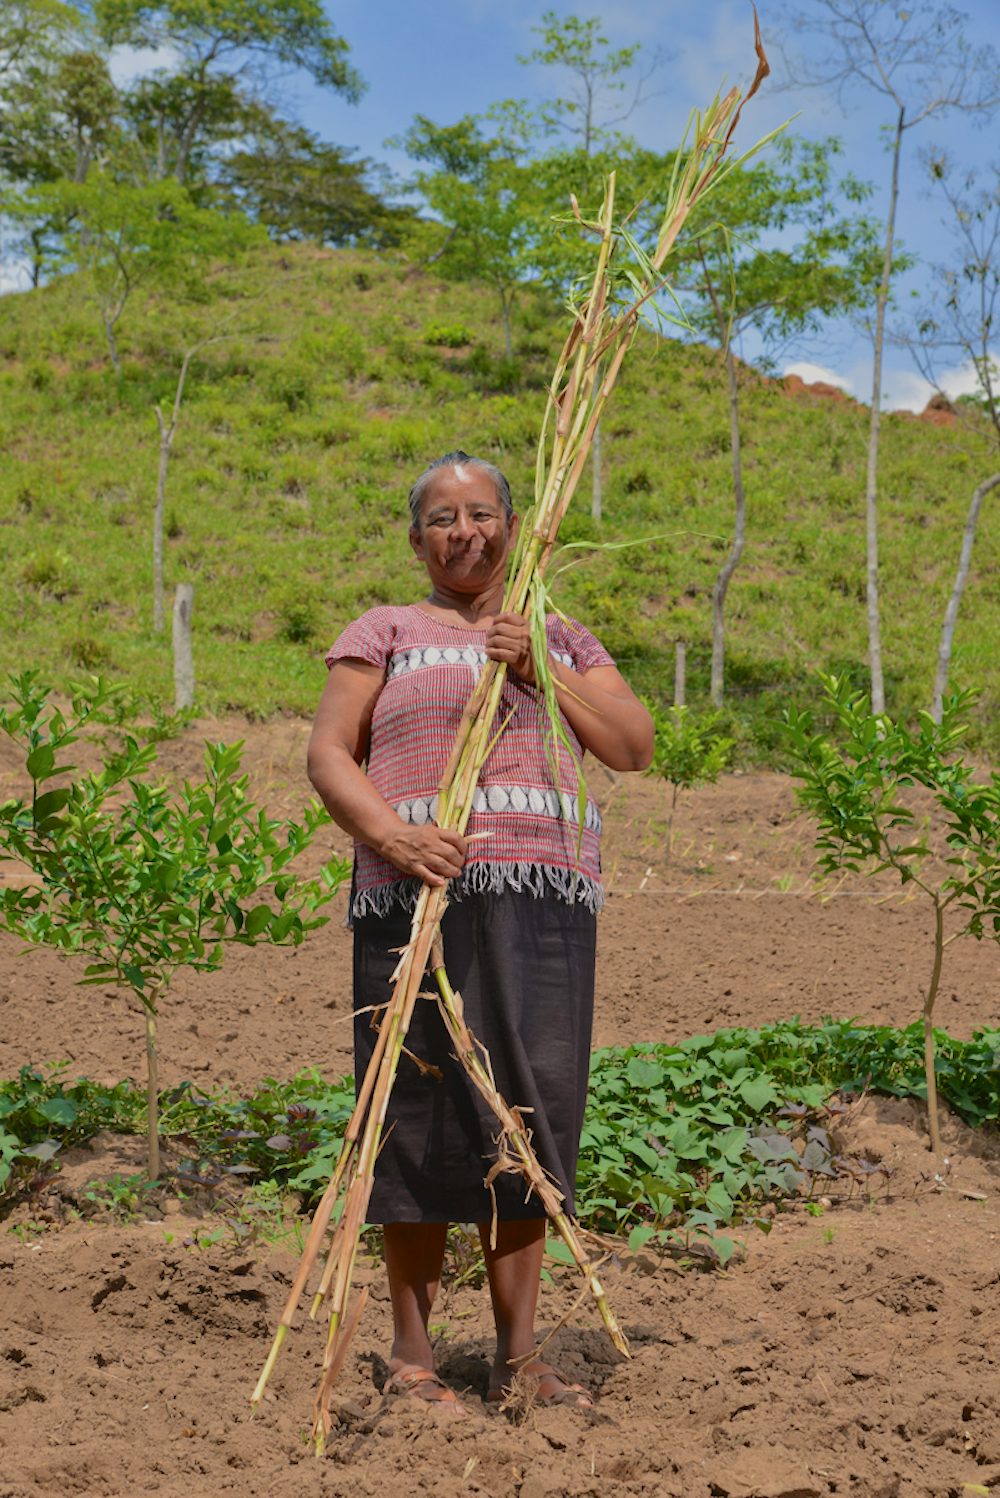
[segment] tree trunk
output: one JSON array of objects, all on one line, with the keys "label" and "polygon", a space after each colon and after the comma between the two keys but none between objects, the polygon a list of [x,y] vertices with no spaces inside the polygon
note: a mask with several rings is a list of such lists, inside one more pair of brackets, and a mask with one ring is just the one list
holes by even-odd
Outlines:
[{"label": "tree trunk", "polygon": [[509,360],[513,358],[511,313],[512,295],[503,287],[500,292],[504,338],[505,357]]},{"label": "tree trunk", "polygon": [[153,539],[153,616],[154,632],[161,633],[164,625],[163,524],[166,485],[170,452],[174,429],[172,423],[168,428],[159,407],[155,407],[160,433],[159,460],[157,494],[154,512]]},{"label": "tree trunk", "polygon": [[666,842],[665,851],[665,861],[669,861],[672,854],[674,835],[674,823],[679,791],[678,783],[672,783],[670,803],[667,818]]},{"label": "tree trunk", "polygon": [[930,1148],[935,1155],[940,1155],[941,1147],[936,1080],[933,1023],[933,1009],[939,986],[943,959],[944,936],[943,931],[943,909],[939,899],[935,896],[935,952],[931,978],[923,1008],[925,1074],[930,1142]]},{"label": "tree trunk", "polygon": [[743,553],[745,542],[745,495],[742,472],[740,434],[738,378],[735,358],[727,340],[725,351],[730,410],[730,430],[733,486],[735,505],[735,524],[732,546],[714,584],[712,598],[712,652],[710,686],[710,698],[715,707],[722,707],[724,692],[725,639],[724,609],[729,584]]},{"label": "tree trunk", "polygon": [[158,1179],[160,1168],[158,1129],[158,1073],[157,1026],[155,1009],[144,1006],[146,1030],[147,1074],[147,1130],[148,1134],[147,1173],[151,1181]]},{"label": "tree trunk", "polygon": [[892,271],[901,146],[905,120],[905,109],[900,105],[894,141],[889,209],[887,215],[882,274],[876,298],[876,322],[873,355],[873,378],[866,483],[866,596],[872,712],[885,712],[885,699],[880,624],[877,509],[878,487],[878,453],[880,432],[882,367],[886,311]]},{"label": "tree trunk", "polygon": [[154,630],[159,634],[163,628],[163,519],[168,466],[172,444],[177,427],[187,375],[193,358],[210,344],[219,340],[215,337],[206,339],[187,350],[184,356],[178,378],[169,426],[158,404],[154,408],[160,434],[159,465],[156,503],[154,513],[153,544],[154,601]]},{"label": "tree trunk", "polygon": [[592,473],[592,490],[591,513],[593,520],[599,523],[602,518],[602,481],[601,458],[601,425],[599,421],[595,426],[593,435],[591,455]]},{"label": "tree trunk", "polygon": [[114,320],[102,311],[102,318],[112,364],[117,375],[121,375],[122,369],[114,331]]},{"label": "tree trunk", "polygon": [[958,613],[968,575],[981,505],[987,494],[1000,485],[1000,472],[983,481],[975,490],[968,512],[962,542],[958,569],[943,621],[934,688],[932,715],[936,723],[940,723],[943,709],[943,699],[947,688],[954,632]]},{"label": "tree trunk", "polygon": [[43,245],[43,235],[41,230],[32,230],[30,237],[32,247],[31,264],[31,283],[33,290],[40,286],[44,256]]},{"label": "tree trunk", "polygon": [[685,641],[679,640],[675,642],[675,671],[674,694],[674,706],[679,708],[685,706],[686,690],[686,657],[687,645]]},{"label": "tree trunk", "polygon": [[182,583],[176,588],[173,618],[173,640],[175,695],[175,711],[180,712],[192,707],[194,700],[194,672],[192,639],[193,585]]}]

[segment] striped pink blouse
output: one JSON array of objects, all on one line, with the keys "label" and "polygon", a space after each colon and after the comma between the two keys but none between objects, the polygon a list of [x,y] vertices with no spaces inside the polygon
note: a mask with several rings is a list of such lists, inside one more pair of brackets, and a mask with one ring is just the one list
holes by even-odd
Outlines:
[{"label": "striped pink blouse", "polygon": [[[577,771],[583,751],[564,716],[563,721],[572,754],[561,744],[553,748],[547,716],[534,688],[507,674],[497,717],[497,727],[513,715],[484,764],[467,832],[487,835],[471,844],[462,874],[450,887],[449,896],[508,888],[584,903],[595,911],[603,904],[599,848],[602,817],[589,797],[580,832]],[[452,748],[464,707],[487,659],[484,648],[486,631],[436,620],[417,605],[374,607],[345,629],[325,657],[327,666],[340,659],[359,659],[382,667],[386,680],[373,712],[367,770],[373,785],[404,820],[421,826],[436,818],[438,783]],[[420,882],[405,878],[392,864],[361,843],[356,844],[351,918],[370,913],[383,914],[396,904],[411,906]],[[614,662],[598,640],[580,624],[550,614],[546,622],[549,646],[556,658],[580,673]]]}]

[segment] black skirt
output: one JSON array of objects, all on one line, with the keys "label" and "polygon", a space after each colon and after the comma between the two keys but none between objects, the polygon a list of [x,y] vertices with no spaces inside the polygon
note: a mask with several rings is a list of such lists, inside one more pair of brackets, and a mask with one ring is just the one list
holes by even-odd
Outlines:
[{"label": "black skirt", "polygon": [[[446,968],[453,986],[462,994],[468,1026],[488,1050],[499,1090],[507,1102],[523,1110],[539,1160],[563,1191],[570,1212],[587,1089],[593,1008],[596,917],[581,904],[510,890],[466,897],[447,908],[442,924]],[[494,1204],[483,1180],[496,1158],[497,1121],[456,1060],[435,1001],[421,997],[417,1002],[406,1048],[442,1073],[440,1081],[403,1054],[391,1096],[368,1216],[368,1222],[489,1222]],[[364,916],[354,926],[354,993],[356,1011],[386,1003],[399,949],[409,940],[410,918],[403,910],[384,916]],[[493,1181],[500,1220],[545,1217],[544,1210],[521,1176],[504,1172]],[[355,1019],[355,1067],[358,1086],[371,1056],[379,1014],[357,1013]]]}]

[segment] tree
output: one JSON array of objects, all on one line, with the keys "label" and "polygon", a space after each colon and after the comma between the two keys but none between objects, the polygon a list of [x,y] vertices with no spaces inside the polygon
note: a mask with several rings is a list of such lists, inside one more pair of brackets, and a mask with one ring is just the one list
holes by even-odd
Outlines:
[{"label": "tree", "polygon": [[380,248],[397,243],[416,218],[413,209],[388,203],[370,184],[377,168],[368,159],[353,159],[351,151],[324,143],[307,130],[279,119],[268,111],[261,111],[261,127],[220,160],[217,181],[224,196],[277,240],[311,239],[329,245],[369,245]]},{"label": "tree", "polygon": [[163,523],[169,462],[178,425],[185,387],[191,364],[207,347],[218,341],[219,337],[211,336],[202,339],[184,351],[169,417],[165,417],[160,403],[153,406],[159,433],[158,471],[153,526],[153,626],[156,633],[162,632],[164,620]]},{"label": "tree", "polygon": [[1000,65],[993,47],[972,48],[963,34],[963,15],[938,0],[917,0],[904,8],[878,0],[816,0],[807,14],[793,13],[794,29],[824,39],[826,56],[819,64],[800,58],[794,62],[795,83],[835,88],[842,101],[859,86],[875,90],[891,112],[891,174],[885,217],[881,275],[874,294],[873,374],[866,483],[867,614],[872,705],[876,714],[885,710],[880,617],[877,507],[878,456],[882,392],[881,387],[886,317],[896,253],[895,225],[899,193],[902,147],[905,135],[933,117],[954,109],[984,117],[1000,104]]},{"label": "tree", "polygon": [[734,741],[720,731],[720,715],[716,713],[699,716],[683,705],[676,705],[666,712],[650,704],[655,732],[653,761],[645,774],[664,781],[671,786],[671,797],[667,815],[666,857],[672,853],[675,811],[680,791],[715,782],[728,764]]},{"label": "tree", "polygon": [[542,38],[541,45],[517,60],[526,66],[535,63],[562,70],[570,75],[569,92],[549,100],[540,110],[540,119],[550,131],[562,131],[577,137],[583,153],[588,156],[595,147],[619,144],[615,126],[626,122],[647,95],[646,85],[662,59],[658,51],[642,68],[638,68],[639,44],[613,50],[598,18],[562,17],[550,9],[543,14],[541,24],[531,29]]},{"label": "tree", "polygon": [[839,147],[832,141],[808,143],[783,140],[777,147],[777,161],[738,168],[721,183],[713,207],[716,219],[693,224],[675,287],[692,331],[718,346],[725,365],[728,392],[731,465],[735,509],[733,539],[712,591],[712,652],[710,694],[713,705],[721,707],[724,695],[726,597],[745,547],[746,501],[741,447],[740,376],[733,345],[751,327],[766,345],[816,329],[824,318],[864,306],[876,274],[877,229],[862,213],[836,214],[832,207],[835,194],[857,208],[869,191],[851,177],[835,184],[831,164]]},{"label": "tree", "polygon": [[14,78],[18,77],[39,51],[50,51],[55,41],[74,29],[77,19],[70,4],[57,0],[6,0],[0,15],[0,87],[4,87]]},{"label": "tree", "polygon": [[83,183],[62,180],[45,184],[23,195],[9,210],[18,217],[58,224],[61,240],[59,263],[84,274],[96,304],[114,370],[122,373],[117,337],[119,323],[128,301],[138,285],[155,285],[177,296],[202,286],[206,264],[214,259],[230,260],[254,241],[256,231],[241,215],[220,213],[196,206],[181,186],[172,181],[135,185],[118,181],[104,172],[91,173]]},{"label": "tree", "polygon": [[451,126],[440,126],[420,114],[401,142],[409,155],[431,169],[416,172],[413,183],[446,229],[446,236],[435,258],[444,274],[459,280],[476,279],[492,285],[499,299],[506,358],[512,357],[512,312],[517,291],[534,264],[538,224],[527,205],[531,187],[531,169],[526,160],[530,128],[523,115],[508,106],[500,106],[493,118],[467,115]]},{"label": "tree", "polygon": [[320,0],[131,0],[79,0],[79,9],[89,17],[105,44],[164,50],[175,60],[170,70],[161,69],[137,85],[128,102],[132,120],[147,157],[150,175],[188,181],[202,150],[242,137],[251,105],[266,102],[276,66],[304,71],[318,86],[340,93],[355,103],[365,86],[347,59],[348,43],[335,31]]},{"label": "tree", "polygon": [[[801,786],[796,794],[818,821],[817,851],[824,871],[895,871],[903,885],[919,890],[930,900],[934,916],[933,958],[922,1006],[930,1149],[941,1154],[935,1071],[933,1013],[947,947],[963,936],[1000,941],[1000,773],[980,783],[959,754],[966,729],[960,718],[974,694],[959,693],[944,702],[940,724],[923,712],[915,729],[870,711],[864,695],[853,693],[846,678],[823,677],[825,705],[840,733],[836,745],[814,731],[810,714],[790,711],[784,719]],[[914,786],[924,787],[932,799],[930,811],[906,803]]]},{"label": "tree", "polygon": [[948,684],[955,628],[968,576],[982,504],[990,493],[1000,487],[1000,361],[996,341],[1000,333],[1000,168],[993,167],[987,184],[982,187],[975,173],[959,174],[947,157],[932,155],[926,159],[932,183],[938,188],[947,205],[954,249],[951,260],[935,268],[936,298],[920,315],[915,333],[908,341],[921,373],[944,395],[942,364],[965,363],[976,376],[978,397],[957,407],[967,432],[993,472],[987,474],[975,488],[968,509],[956,575],[944,615],[938,652],[931,713],[940,723]]},{"label": "tree", "polygon": [[118,131],[118,97],[104,57],[76,14],[67,7],[44,0],[25,0],[0,22],[0,185],[18,205],[17,219],[24,237],[19,248],[30,261],[33,284],[38,285],[44,266],[58,243],[61,220],[50,204],[31,205],[20,200],[24,190],[63,180],[84,182],[92,165],[106,156]]},{"label": "tree", "polygon": [[[6,178],[16,184],[31,184],[65,178],[81,183],[110,140],[114,130],[118,98],[105,58],[93,50],[39,45],[3,86],[0,119],[0,165]],[[58,43],[66,42],[66,34],[59,34]]]},{"label": "tree", "polygon": [[[97,678],[73,689],[68,714],[54,706],[34,671],[13,678],[14,706],[0,708],[0,726],[24,753],[32,794],[0,804],[0,857],[18,862],[28,872],[25,881],[0,890],[0,914],[7,928],[24,938],[87,959],[82,982],[120,988],[142,1007],[146,1029],[149,1178],[159,1176],[157,1013],[177,970],[214,971],[222,965],[226,943],[297,944],[326,918],[317,914],[347,876],[348,864],[335,859],[316,879],[302,880],[287,870],[328,817],[316,803],[306,809],[301,823],[273,821],[247,797],[247,775],[239,775],[241,745],[206,745],[204,782],[186,783],[178,794],[145,778],[155,757],[155,745],[126,734],[120,750],[109,753],[99,771],[79,775],[65,759],[65,752],[100,721],[115,693]],[[267,890],[274,906],[259,900]]]}]

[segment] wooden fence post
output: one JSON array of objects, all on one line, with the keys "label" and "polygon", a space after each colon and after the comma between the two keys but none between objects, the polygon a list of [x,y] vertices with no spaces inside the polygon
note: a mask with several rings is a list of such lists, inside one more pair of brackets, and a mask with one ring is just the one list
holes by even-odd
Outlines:
[{"label": "wooden fence post", "polygon": [[175,712],[191,708],[194,701],[194,673],[192,640],[193,584],[182,583],[177,586],[175,597],[173,619],[173,638],[175,701]]},{"label": "wooden fence post", "polygon": [[674,695],[674,707],[685,707],[686,673],[686,656],[687,646],[685,641],[677,640],[675,646],[675,672]]}]

